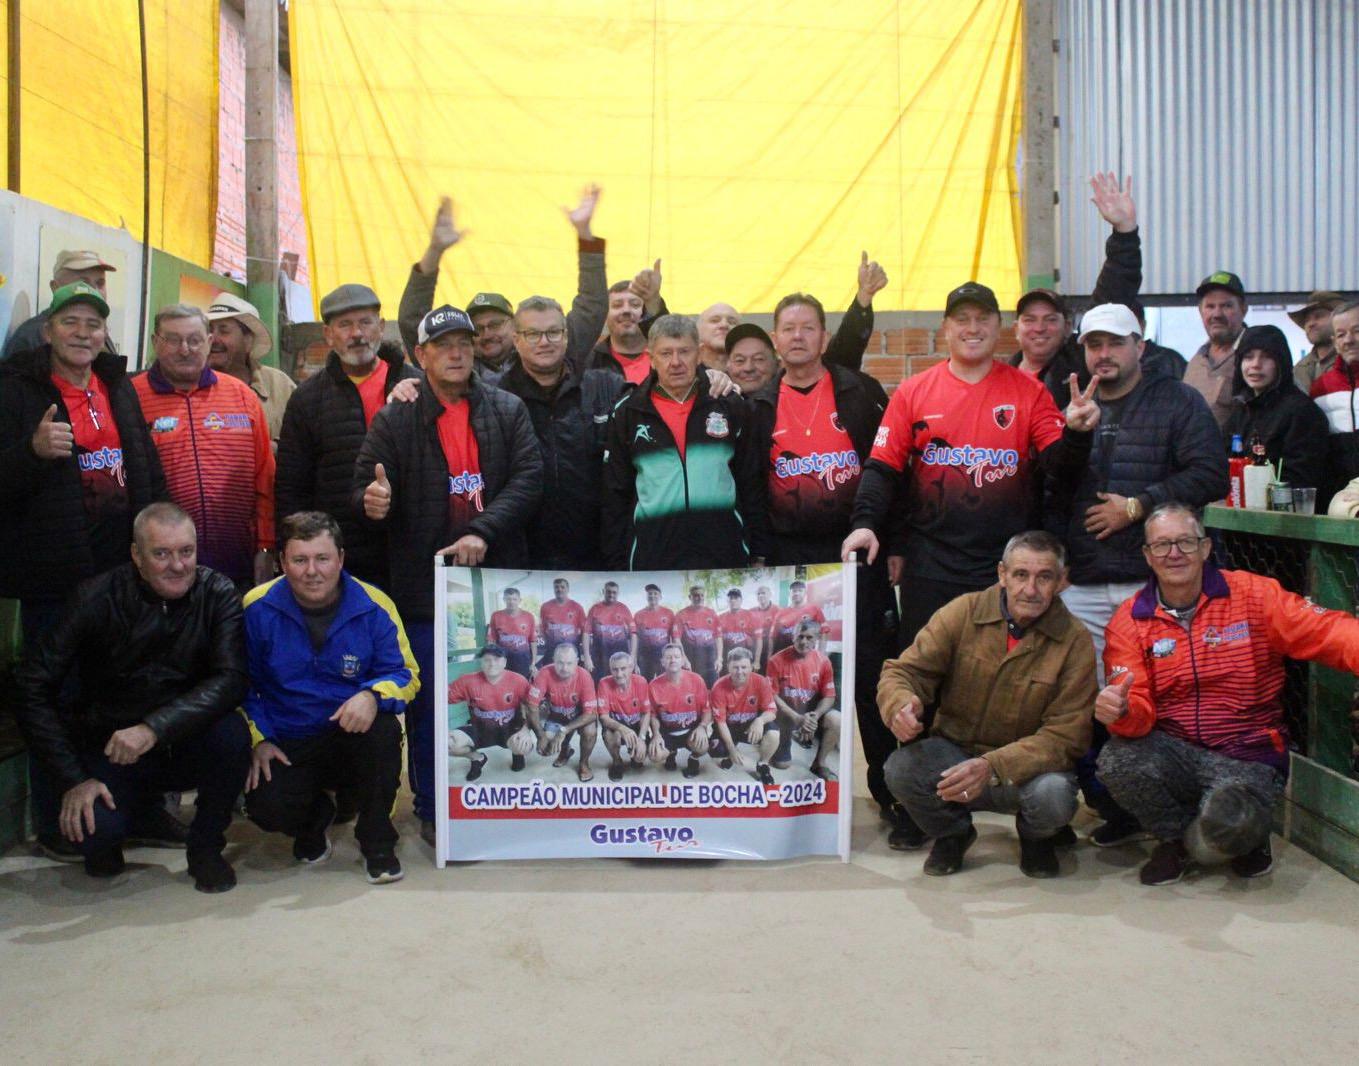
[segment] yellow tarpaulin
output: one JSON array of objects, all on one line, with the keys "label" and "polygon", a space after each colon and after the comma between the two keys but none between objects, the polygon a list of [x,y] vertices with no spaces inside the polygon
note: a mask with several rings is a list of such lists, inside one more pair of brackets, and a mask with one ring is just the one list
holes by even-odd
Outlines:
[{"label": "yellow tarpaulin", "polygon": [[878,308],[939,308],[948,289],[975,276],[1013,300],[1020,282],[1013,160],[1018,127],[1022,19],[1019,0],[702,2],[559,0],[294,0],[290,7],[293,70],[304,197],[317,295],[347,280],[373,284],[393,315],[411,263],[420,256],[439,195],[452,194],[468,238],[445,256],[439,297],[459,304],[481,289],[499,290],[515,301],[536,292],[568,300],[575,288],[574,235],[560,212],[590,180],[604,186],[594,231],[607,239],[610,281],[627,277],[662,256],[665,294],[672,308],[693,312],[719,299],[751,312],[768,310],[789,290],[811,290],[835,310],[852,299],[861,249],[882,262],[892,280]]},{"label": "yellow tarpaulin", "polygon": [[[20,0],[21,193],[105,225],[122,226],[141,240],[143,211],[143,137],[140,45],[136,0]],[[210,264],[215,210],[218,6],[215,0],[146,0],[150,130],[150,238],[152,245],[203,266]]]}]

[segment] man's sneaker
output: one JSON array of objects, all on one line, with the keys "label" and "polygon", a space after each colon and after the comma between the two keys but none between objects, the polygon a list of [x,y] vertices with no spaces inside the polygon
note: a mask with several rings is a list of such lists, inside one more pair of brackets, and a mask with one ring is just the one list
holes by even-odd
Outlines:
[{"label": "man's sneaker", "polygon": [[664,766],[665,769],[672,771],[677,768],[677,760],[675,752],[672,752],[667,755]]},{"label": "man's sneaker", "polygon": [[608,770],[608,776],[611,781],[618,781],[622,780],[624,773],[624,766],[620,763],[611,763]]},{"label": "man's sneaker", "polygon": [[776,783],[769,765],[765,763],[757,763],[756,770],[756,775],[761,784],[768,787],[774,787]]},{"label": "man's sneaker", "polygon": [[733,766],[733,761],[729,758],[723,758],[718,763],[719,767],[724,770],[730,770]]},{"label": "man's sneaker", "polygon": [[522,771],[525,767],[525,757],[520,754],[512,754],[510,766],[511,771]]},{"label": "man's sneaker", "polygon": [[1072,827],[1068,824],[1059,829],[1051,838],[1049,838],[1054,847],[1061,848],[1066,848],[1075,847],[1078,843],[1078,838]]},{"label": "man's sneaker", "polygon": [[187,871],[194,881],[194,888],[201,892],[213,894],[228,891],[236,886],[237,880],[234,870],[219,851],[209,848],[190,850],[187,856]]},{"label": "man's sneaker", "polygon": [[1031,878],[1056,878],[1060,873],[1054,838],[1030,839],[1020,837],[1020,868],[1022,873]]},{"label": "man's sneaker", "polygon": [[88,876],[98,878],[112,878],[122,873],[126,865],[121,847],[115,845],[107,850],[91,854],[83,859],[85,872]]},{"label": "man's sneaker", "polygon": [[335,790],[334,799],[336,811],[332,825],[344,825],[356,820],[358,812],[358,797],[355,789],[347,787]]},{"label": "man's sneaker", "polygon": [[1231,869],[1238,876],[1244,878],[1253,878],[1263,876],[1272,870],[1273,862],[1270,842],[1267,840],[1259,846],[1246,854],[1233,858],[1230,862]]},{"label": "man's sneaker", "polygon": [[1144,830],[1136,819],[1129,817],[1115,817],[1106,821],[1090,834],[1089,839],[1092,844],[1099,847],[1110,847],[1150,839],[1150,835]]},{"label": "man's sneaker", "polygon": [[384,884],[402,880],[404,872],[399,861],[393,852],[384,852],[365,857],[366,877],[369,884]]},{"label": "man's sneaker", "polygon": [[420,824],[420,839],[430,847],[437,849],[437,829],[434,821],[428,821],[422,820]]},{"label": "man's sneaker", "polygon": [[937,838],[923,866],[923,873],[933,876],[947,876],[955,873],[962,867],[964,854],[977,838],[977,832],[974,826],[970,826],[966,832]]},{"label": "man's sneaker", "polygon": [[1189,865],[1189,854],[1181,840],[1161,841],[1138,873],[1142,885],[1157,886],[1176,883],[1182,878]]},{"label": "man's sneaker", "polygon": [[52,860],[67,863],[76,863],[84,861],[84,855],[77,846],[59,833],[43,834],[37,837],[37,846],[42,855]]},{"label": "man's sneaker", "polygon": [[917,850],[924,846],[928,838],[926,834],[911,817],[901,804],[893,804],[883,810],[883,817],[893,826],[888,838],[888,846],[894,850],[909,851]]},{"label": "man's sneaker", "polygon": [[469,768],[467,772],[465,780],[470,782],[479,779],[488,760],[488,756],[483,755],[478,759],[471,760]]},{"label": "man's sneaker", "polygon": [[293,848],[294,857],[303,864],[314,865],[325,862],[332,855],[332,847],[327,831],[333,821],[334,807],[328,803],[325,817],[316,819],[313,824],[295,837]]},{"label": "man's sneaker", "polygon": [[138,846],[175,849],[186,849],[189,831],[187,826],[172,814],[159,802],[144,811],[138,813],[130,825],[126,845],[134,847]]},{"label": "man's sneaker", "polygon": [[686,778],[692,778],[698,776],[700,769],[700,764],[698,758],[694,756],[690,756],[681,774]]}]

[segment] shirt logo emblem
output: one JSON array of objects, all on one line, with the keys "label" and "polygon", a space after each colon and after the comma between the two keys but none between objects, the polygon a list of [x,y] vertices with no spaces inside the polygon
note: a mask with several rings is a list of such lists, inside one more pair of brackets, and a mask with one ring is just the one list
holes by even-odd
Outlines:
[{"label": "shirt logo emblem", "polygon": [[880,425],[875,436],[874,445],[875,448],[881,448],[886,446],[889,438],[889,427],[885,425]]},{"label": "shirt logo emblem", "polygon": [[176,416],[163,416],[155,419],[151,426],[151,433],[167,433],[172,431],[179,425],[179,418]]},{"label": "shirt logo emblem", "polygon": [[833,429],[839,433],[845,433],[847,432],[840,421],[838,411],[832,411],[830,415],[830,422]]},{"label": "shirt logo emblem", "polygon": [[634,443],[640,440],[649,443],[656,443],[648,425],[643,424],[636,427],[634,438]]},{"label": "shirt logo emblem", "polygon": [[1015,405],[1011,404],[1004,404],[993,407],[993,417],[996,424],[1002,430],[1007,428],[1014,423],[1015,415]]},{"label": "shirt logo emblem", "polygon": [[717,439],[724,439],[730,434],[727,420],[724,414],[714,411],[707,416],[705,430],[708,436]]},{"label": "shirt logo emblem", "polygon": [[344,654],[342,657],[342,667],[341,672],[343,677],[348,678],[352,678],[359,675],[360,661],[358,656],[350,654]]},{"label": "shirt logo emblem", "polygon": [[1177,645],[1176,639],[1172,638],[1162,638],[1154,642],[1151,649],[1151,653],[1154,658],[1161,659],[1169,657],[1174,651]]}]

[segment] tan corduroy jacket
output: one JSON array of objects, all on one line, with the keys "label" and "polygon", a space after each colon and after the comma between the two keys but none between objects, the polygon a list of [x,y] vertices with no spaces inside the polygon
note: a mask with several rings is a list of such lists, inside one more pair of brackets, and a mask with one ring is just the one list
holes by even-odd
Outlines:
[{"label": "tan corduroy jacket", "polygon": [[878,689],[878,706],[887,722],[913,693],[925,704],[938,700],[938,710],[930,734],[948,739],[976,756],[985,758],[1003,785],[1021,785],[1042,772],[1070,771],[1090,746],[1093,706],[1096,694],[1095,652],[1090,634],[1057,597],[1012,651],[1007,651],[1007,626],[1000,607],[1000,585],[959,597],[937,611],[901,657],[884,663]]}]

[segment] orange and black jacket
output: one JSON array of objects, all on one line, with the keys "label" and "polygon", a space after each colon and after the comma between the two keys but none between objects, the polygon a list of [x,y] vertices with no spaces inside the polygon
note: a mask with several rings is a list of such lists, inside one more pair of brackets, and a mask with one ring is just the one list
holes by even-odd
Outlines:
[{"label": "orange and black jacket", "polygon": [[1159,604],[1155,578],[1118,609],[1106,630],[1105,671],[1112,683],[1129,669],[1133,676],[1127,713],[1108,728],[1113,735],[1139,738],[1154,729],[1237,759],[1268,763],[1286,769],[1289,740],[1280,697],[1284,681],[1283,656],[1316,661],[1338,670],[1359,674],[1359,620],[1344,612],[1328,610],[1282,588],[1276,580],[1244,571],[1220,570],[1207,564],[1198,606],[1188,630]]}]

